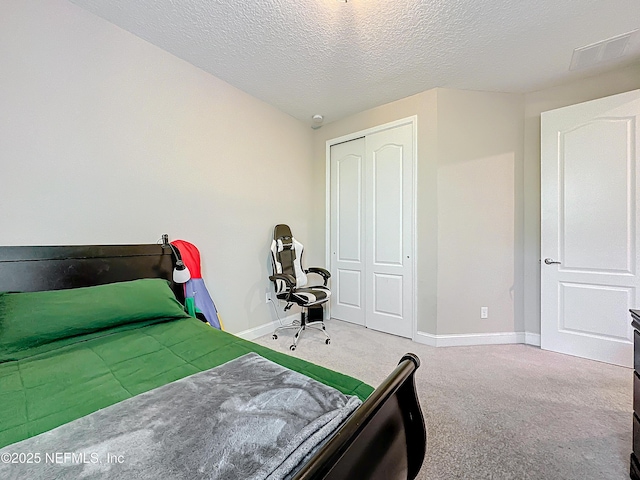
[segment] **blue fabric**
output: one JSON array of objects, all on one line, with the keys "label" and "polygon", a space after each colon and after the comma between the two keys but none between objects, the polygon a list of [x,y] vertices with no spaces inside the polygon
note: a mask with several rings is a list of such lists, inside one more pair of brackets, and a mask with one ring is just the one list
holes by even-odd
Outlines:
[{"label": "blue fabric", "polygon": [[200,311],[205,317],[209,324],[217,329],[221,329],[216,307],[210,295],[202,278],[195,278],[187,281],[185,285],[185,297],[194,297],[196,309]]}]

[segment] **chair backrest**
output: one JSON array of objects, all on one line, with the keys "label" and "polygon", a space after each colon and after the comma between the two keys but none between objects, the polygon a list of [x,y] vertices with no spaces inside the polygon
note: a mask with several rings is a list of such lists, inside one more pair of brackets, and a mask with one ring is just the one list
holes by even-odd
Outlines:
[{"label": "chair backrest", "polygon": [[[288,225],[280,224],[274,228],[274,233],[271,248],[273,273],[283,273],[291,275],[296,279],[296,288],[304,287],[307,283],[307,277],[302,268],[301,262],[303,253],[303,245],[294,238]],[[287,292],[287,286],[285,282],[281,280],[275,280],[275,289],[277,294]]]}]

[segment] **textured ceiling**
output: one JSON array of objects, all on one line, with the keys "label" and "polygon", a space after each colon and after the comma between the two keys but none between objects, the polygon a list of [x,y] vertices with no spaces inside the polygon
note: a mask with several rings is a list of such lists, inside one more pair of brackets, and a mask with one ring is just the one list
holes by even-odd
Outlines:
[{"label": "textured ceiling", "polygon": [[314,113],[323,114],[327,122],[435,87],[522,93],[539,89],[567,80],[594,74],[616,66],[640,61],[640,35],[636,35],[625,57],[588,69],[569,71],[573,49],[640,28],[640,0],[349,0],[348,4],[333,0],[251,0],[244,2],[224,0],[71,0],[76,4],[309,124]]}]

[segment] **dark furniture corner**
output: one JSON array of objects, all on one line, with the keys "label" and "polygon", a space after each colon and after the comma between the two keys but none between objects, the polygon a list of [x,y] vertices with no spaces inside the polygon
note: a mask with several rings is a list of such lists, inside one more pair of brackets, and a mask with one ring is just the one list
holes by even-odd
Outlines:
[{"label": "dark furniture corner", "polygon": [[640,464],[638,456],[640,455],[640,310],[630,310],[632,319],[632,325],[634,328],[634,363],[633,396],[633,432],[632,451],[630,461],[630,478],[633,480],[640,480]]}]

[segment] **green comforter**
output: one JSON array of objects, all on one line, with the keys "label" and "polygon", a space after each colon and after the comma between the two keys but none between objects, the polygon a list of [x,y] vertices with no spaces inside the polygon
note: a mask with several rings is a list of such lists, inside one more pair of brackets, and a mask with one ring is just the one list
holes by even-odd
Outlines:
[{"label": "green comforter", "polygon": [[85,337],[75,337],[75,343],[17,360],[0,363],[0,448],[46,431],[115,403],[189,375],[215,367],[249,352],[254,352],[268,359],[334,387],[344,393],[365,399],[374,389],[355,379],[296,358],[291,357],[217,330],[193,318],[182,318],[149,325],[141,324],[136,328],[118,327]]}]

